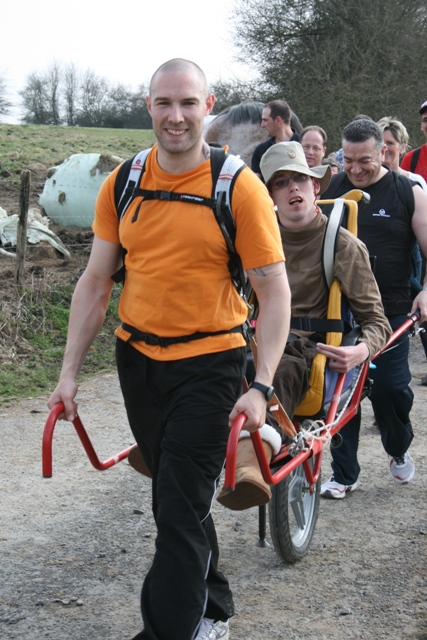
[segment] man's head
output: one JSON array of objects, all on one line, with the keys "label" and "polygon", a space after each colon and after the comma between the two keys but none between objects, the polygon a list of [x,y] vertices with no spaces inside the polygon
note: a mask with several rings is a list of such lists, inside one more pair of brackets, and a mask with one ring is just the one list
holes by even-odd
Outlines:
[{"label": "man's head", "polygon": [[338,160],[336,159],[335,154],[332,154],[328,156],[324,158],[323,157],[321,164],[324,165],[328,165],[331,167],[331,171],[332,175],[336,175],[342,171],[342,166]]},{"label": "man's head", "polygon": [[425,101],[421,106],[419,112],[421,116],[421,129],[426,138],[427,138],[427,101]]},{"label": "man's head", "polygon": [[321,164],[326,152],[327,136],[323,128],[316,125],[311,125],[304,128],[301,133],[301,144],[305,154],[309,167],[319,166]]},{"label": "man's head", "polygon": [[354,120],[346,126],[343,131],[343,141],[342,141],[344,160],[344,169],[353,185],[357,188],[362,189],[378,181],[385,174],[385,169],[383,169],[385,147],[382,132],[379,126],[371,120],[366,119]]},{"label": "man's head", "polygon": [[204,117],[209,114],[214,104],[214,96],[209,93],[206,77],[202,70],[194,63],[185,59],[177,58],[162,64],[153,75],[150,84],[149,95],[146,100],[149,111],[153,121],[153,127],[160,149],[167,154],[181,154],[191,152],[197,147],[201,146],[204,121]]},{"label": "man's head", "polygon": [[300,229],[307,225],[317,214],[316,199],[328,186],[331,178],[331,170],[329,166],[321,166],[310,168],[307,163],[302,146],[297,142],[282,142],[274,145],[262,156],[260,166],[262,174],[271,196],[276,206],[278,218],[282,226],[291,229]]},{"label": "man's head", "polygon": [[206,77],[202,69],[194,62],[180,58],[175,58],[163,63],[154,73],[151,79],[149,89],[149,94],[151,97],[152,92],[155,88],[158,77],[163,73],[168,73],[179,74],[184,73],[193,74],[197,76],[200,87],[207,98],[208,94],[208,86]]},{"label": "man's head", "polygon": [[275,100],[265,104],[262,112],[261,125],[270,137],[275,137],[277,133],[281,131],[284,124],[289,126],[291,117],[291,111],[289,106],[285,101],[279,100]]}]

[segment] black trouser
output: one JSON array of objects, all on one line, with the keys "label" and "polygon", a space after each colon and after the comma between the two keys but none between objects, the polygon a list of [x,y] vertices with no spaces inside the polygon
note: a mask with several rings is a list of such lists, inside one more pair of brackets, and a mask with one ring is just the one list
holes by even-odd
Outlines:
[{"label": "black trouser", "polygon": [[[408,364],[409,346],[408,331],[392,344],[392,348],[374,360],[375,369],[370,369],[368,376],[373,379],[373,386],[370,398],[385,451],[391,456],[396,457],[403,455],[409,447],[413,438],[413,431],[409,416],[413,401],[413,393],[409,386],[411,375]],[[356,416],[343,427],[340,432],[343,438],[342,445],[338,448],[331,449],[332,457],[332,468],[335,480],[340,483],[346,485],[355,484],[360,471],[357,455],[361,418],[360,409]],[[388,317],[393,331],[403,324],[407,319],[406,315]]]},{"label": "black trouser", "polygon": [[244,348],[174,361],[156,361],[146,357],[129,344],[118,339],[116,353],[120,381],[130,425],[135,438],[153,475],[153,512],[157,527],[156,551],[152,565],[144,581],[141,597],[141,607],[144,624],[144,635],[151,640],[191,640],[203,616],[225,620],[234,614],[232,595],[225,577],[217,570],[218,550],[216,534],[210,510],[224,462],[226,446],[229,433],[228,416],[241,392],[246,357]]}]

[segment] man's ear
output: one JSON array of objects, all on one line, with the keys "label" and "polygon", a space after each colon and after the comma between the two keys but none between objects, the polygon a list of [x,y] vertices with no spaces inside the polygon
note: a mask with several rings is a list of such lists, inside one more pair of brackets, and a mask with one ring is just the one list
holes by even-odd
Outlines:
[{"label": "man's ear", "polygon": [[215,102],[215,98],[214,94],[209,94],[206,99],[206,114],[204,115],[209,115],[211,112],[214,106]]}]

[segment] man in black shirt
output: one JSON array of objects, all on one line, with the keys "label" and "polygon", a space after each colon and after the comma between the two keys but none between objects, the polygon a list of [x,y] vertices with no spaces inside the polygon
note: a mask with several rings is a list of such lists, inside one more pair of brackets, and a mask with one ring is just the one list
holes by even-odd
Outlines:
[{"label": "man in black shirt", "polygon": [[[361,119],[350,123],[343,131],[344,172],[334,177],[322,198],[326,199],[338,197],[355,188],[368,192],[371,198],[370,204],[365,207],[359,216],[358,225],[358,236],[367,246],[387,317],[394,331],[405,321],[408,313],[420,309],[422,322],[427,319],[427,277],[422,290],[412,303],[410,293],[411,253],[414,240],[418,241],[423,252],[427,251],[427,196],[418,184],[412,186],[415,205],[412,212],[397,174],[383,166],[385,148],[381,130],[373,121]],[[409,343],[404,335],[393,348],[375,360],[375,368],[369,373],[374,382],[370,398],[384,448],[389,457],[390,470],[393,477],[399,483],[409,483],[414,475],[414,464],[408,450],[414,435],[409,416],[413,401],[413,393],[409,386],[411,376],[408,363]],[[360,470],[357,454],[361,417],[360,412],[341,431],[343,442],[340,448],[332,449],[332,477],[322,485],[321,496],[332,498],[344,498],[347,492],[355,491]]]},{"label": "man in black shirt", "polygon": [[265,129],[269,137],[266,141],[259,144],[255,149],[252,156],[251,164],[251,168],[258,176],[262,180],[260,165],[261,158],[267,150],[277,142],[300,141],[300,134],[295,131],[291,126],[291,110],[289,106],[285,101],[279,100],[274,100],[265,105],[262,112],[261,127]]}]

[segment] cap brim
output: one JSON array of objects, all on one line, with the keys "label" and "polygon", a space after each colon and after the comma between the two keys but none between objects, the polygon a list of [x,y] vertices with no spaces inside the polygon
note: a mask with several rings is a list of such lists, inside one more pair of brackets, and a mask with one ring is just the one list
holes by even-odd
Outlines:
[{"label": "cap brim", "polygon": [[297,173],[303,173],[313,178],[317,178],[320,185],[320,193],[323,193],[329,185],[332,176],[331,167],[328,165],[321,165],[316,167],[308,168],[302,167],[301,164],[286,164],[285,166],[275,169],[274,173],[266,180],[267,187],[276,174],[280,171],[293,171]]}]

